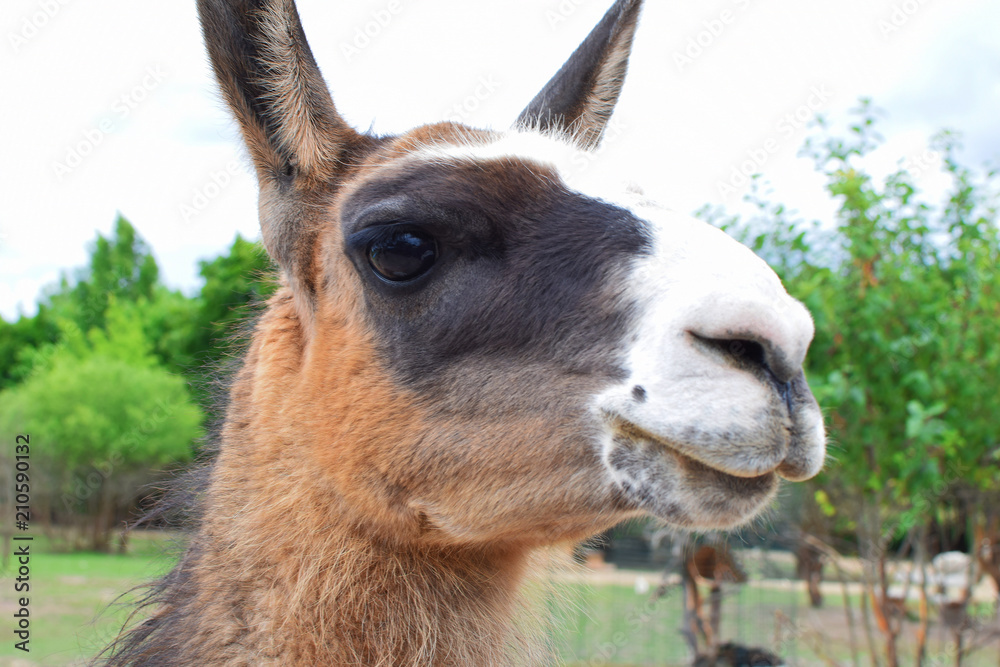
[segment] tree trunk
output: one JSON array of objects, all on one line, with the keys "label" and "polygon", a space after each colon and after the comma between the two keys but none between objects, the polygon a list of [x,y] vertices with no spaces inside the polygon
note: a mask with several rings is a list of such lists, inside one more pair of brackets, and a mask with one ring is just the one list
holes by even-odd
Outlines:
[{"label": "tree trunk", "polygon": [[118,546],[117,550],[119,554],[123,555],[127,553],[128,546],[129,530],[125,528],[117,532],[118,539]]},{"label": "tree trunk", "polygon": [[871,627],[871,614],[868,603],[869,598],[868,583],[867,581],[863,583],[864,589],[860,598],[861,613],[864,621],[864,627],[867,644],[872,667],[880,667],[880,663],[877,652],[875,639]]},{"label": "tree trunk", "polygon": [[694,656],[700,655],[699,637],[705,638],[705,630],[701,615],[701,600],[696,581],[689,575],[686,565],[683,569],[683,580],[685,594],[684,599],[684,616],[685,636]]},{"label": "tree trunk", "polygon": [[[885,551],[881,543],[881,525],[878,515],[878,502],[863,507],[858,525],[858,533],[860,552],[863,561],[864,591],[862,595],[862,611],[872,664],[876,667],[880,664],[871,625],[872,618],[881,633],[886,633],[888,628],[882,606],[879,602],[876,587],[881,581],[878,575],[885,559]],[[890,658],[889,667],[898,667]],[[887,646],[887,655],[891,652]]]},{"label": "tree trunk", "polygon": [[681,548],[681,558],[680,569],[684,592],[684,619],[682,632],[691,650],[691,655],[695,658],[700,655],[699,637],[704,635],[704,628],[700,617],[701,609],[701,599],[696,580],[689,567],[693,552],[694,544],[690,537],[686,537]]},{"label": "tree trunk", "polygon": [[885,597],[884,588],[881,595],[872,590],[868,591],[877,626],[885,639],[885,654],[888,667],[898,667],[897,637],[898,633],[894,631],[893,613],[890,601]]},{"label": "tree trunk", "polygon": [[110,525],[113,520],[114,507],[104,484],[96,491],[97,501],[97,507],[92,522],[91,548],[96,551],[104,553],[109,552]]},{"label": "tree trunk", "polygon": [[1000,516],[994,515],[989,517],[985,523],[977,523],[974,533],[975,537],[974,554],[983,573],[993,579],[996,589],[1000,592]]},{"label": "tree trunk", "polygon": [[877,504],[867,507],[864,531],[868,533],[862,537],[862,547],[865,552],[866,586],[876,624],[884,638],[887,667],[899,667],[897,640],[901,627],[902,613],[905,609],[905,599],[900,610],[898,603],[889,597],[889,583],[887,573],[887,548],[890,535],[884,534]]},{"label": "tree trunk", "polygon": [[[886,569],[886,555],[884,547],[877,552],[877,566],[879,589],[879,594],[873,597],[873,606],[875,610],[877,623],[885,638],[886,661],[888,667],[898,667],[899,663],[898,654],[898,638],[901,627],[901,620],[903,609],[898,609],[894,599],[890,598],[888,592],[889,584]],[[901,603],[905,608],[905,598]]]}]

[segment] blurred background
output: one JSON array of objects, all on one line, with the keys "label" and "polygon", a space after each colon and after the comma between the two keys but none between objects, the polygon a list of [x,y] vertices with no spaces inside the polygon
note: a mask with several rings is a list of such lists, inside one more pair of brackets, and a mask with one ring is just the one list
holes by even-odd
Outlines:
[{"label": "blurred background", "polygon": [[[807,303],[818,325],[806,372],[827,417],[831,441],[828,470],[808,484],[788,486],[766,517],[732,534],[680,535],[648,522],[625,525],[572,551],[577,567],[552,575],[553,645],[566,664],[800,664],[804,665],[995,664],[1000,660],[997,584],[1000,580],[1000,350],[1000,297],[996,162],[1000,153],[1000,5],[986,0],[845,0],[835,4],[772,0],[658,1],[645,8],[624,93],[596,158],[673,209],[697,213],[751,246],[775,267],[793,295]],[[162,481],[192,463],[211,424],[224,376],[238,358],[245,323],[274,287],[273,268],[257,242],[256,186],[247,156],[210,76],[193,3],[57,0],[7,0],[0,12],[0,79],[7,96],[0,125],[6,159],[0,163],[0,437],[5,444],[24,432],[32,436],[32,529],[38,532],[36,632],[31,656],[0,645],[0,664],[70,665],[94,654],[125,616],[114,609],[92,620],[119,592],[169,567],[173,527],[161,521],[126,535],[120,528],[153,500]],[[606,11],[608,0],[514,0],[503,2],[369,0],[341,3],[299,0],[304,27],[341,114],[358,129],[387,134],[443,119],[502,129],[508,125]],[[13,445],[4,444],[1,531],[9,555],[15,509]],[[0,612],[15,608],[9,586],[4,585]]]}]

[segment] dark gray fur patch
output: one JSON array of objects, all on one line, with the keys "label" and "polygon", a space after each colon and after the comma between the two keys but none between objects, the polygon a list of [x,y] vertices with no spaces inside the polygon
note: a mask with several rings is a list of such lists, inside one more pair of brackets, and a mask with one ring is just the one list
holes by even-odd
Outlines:
[{"label": "dark gray fur patch", "polygon": [[[471,163],[412,165],[364,184],[341,208],[346,251],[363,279],[369,318],[376,333],[377,345],[389,368],[402,383],[428,395],[462,394],[461,385],[474,394],[484,384],[502,387],[504,375],[520,377],[509,385],[525,392],[524,374],[535,368],[538,384],[557,384],[567,376],[605,383],[624,378],[623,359],[626,339],[634,317],[633,305],[624,295],[624,280],[634,259],[651,251],[651,237],[643,222],[628,211],[568,190],[551,174],[529,163],[506,160]],[[352,247],[351,240],[369,227],[401,223],[418,227],[436,236],[442,253],[434,268],[411,284],[391,285],[373,275],[362,248]]]}]

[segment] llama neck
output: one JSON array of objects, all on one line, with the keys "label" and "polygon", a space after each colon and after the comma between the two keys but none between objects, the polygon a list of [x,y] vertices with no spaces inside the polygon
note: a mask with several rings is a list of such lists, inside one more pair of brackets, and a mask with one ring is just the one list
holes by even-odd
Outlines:
[{"label": "llama neck", "polygon": [[[394,544],[365,534],[363,526],[349,527],[341,523],[318,527],[307,521],[302,526],[276,525],[262,531],[256,511],[244,515],[237,525],[205,526],[207,551],[197,568],[216,581],[207,604],[227,609],[226,615],[250,631],[240,642],[254,651],[281,658],[282,664],[450,665],[510,665],[525,659],[509,655],[529,653],[528,642],[518,636],[510,620],[519,613],[518,589],[528,558],[524,551],[477,548],[447,548]],[[217,584],[223,576],[231,585],[223,594]],[[239,524],[257,523],[253,528]]]}]

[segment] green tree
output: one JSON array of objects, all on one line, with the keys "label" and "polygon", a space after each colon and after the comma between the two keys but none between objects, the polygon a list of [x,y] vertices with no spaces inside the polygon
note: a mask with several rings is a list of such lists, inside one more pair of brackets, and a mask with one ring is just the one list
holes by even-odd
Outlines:
[{"label": "green tree", "polygon": [[[89,264],[72,275],[64,274],[58,283],[48,288],[38,307],[38,313],[32,317],[23,316],[11,324],[0,319],[0,388],[11,387],[29,376],[40,360],[39,351],[51,352],[68,330],[77,333],[104,328],[106,314],[111,298],[123,303],[142,301],[150,303],[172,297],[184,299],[181,295],[170,292],[158,284],[158,267],[148,247],[128,221],[119,214],[110,237],[99,235],[92,248]],[[169,350],[158,351],[166,362],[171,359]],[[175,316],[174,322],[185,321]]]},{"label": "green tree", "polygon": [[20,358],[25,351],[56,342],[59,335],[59,327],[50,310],[44,306],[40,306],[37,314],[32,317],[21,316],[15,321],[9,323],[0,317],[0,390],[13,386],[22,379]]},{"label": "green tree", "polygon": [[228,341],[238,334],[237,325],[246,319],[254,307],[273,294],[277,286],[273,278],[274,266],[260,243],[248,241],[238,234],[228,252],[214,259],[201,261],[199,274],[206,280],[199,295],[195,329],[190,340],[191,350],[196,354],[206,352],[203,357],[207,361],[218,361],[229,349]]},{"label": "green tree", "polygon": [[34,512],[45,524],[52,520],[83,529],[88,547],[106,551],[117,519],[125,519],[141,487],[156,477],[158,471],[191,460],[194,441],[201,436],[201,411],[192,403],[184,380],[160,367],[134,309],[122,307],[111,297],[106,314],[106,330],[92,329],[86,337],[67,329],[63,344],[39,361],[36,370],[21,386],[0,393],[0,434],[28,433],[32,435],[34,469],[45,481],[35,485]]},{"label": "green tree", "polygon": [[[827,180],[827,190],[838,204],[835,225],[804,225],[783,208],[755,196],[759,214],[747,222],[733,217],[723,222],[771,262],[782,275],[791,293],[804,301],[814,315],[817,332],[806,363],[809,381],[829,418],[832,462],[815,483],[817,504],[840,528],[855,531],[866,563],[870,609],[884,635],[889,665],[898,664],[897,640],[902,622],[889,606],[886,564],[887,548],[904,540],[920,555],[929,524],[964,521],[963,511],[950,501],[959,491],[983,494],[994,490],[1000,478],[997,456],[996,415],[1000,413],[1000,346],[1000,233],[997,226],[997,177],[992,171],[979,176],[959,163],[957,136],[942,132],[932,144],[953,184],[943,204],[925,202],[905,164],[880,182],[865,172],[865,158],[882,143],[876,131],[877,112],[863,100],[845,137],[835,136],[825,123],[804,150]],[[981,501],[974,512],[987,510]]]},{"label": "green tree", "polygon": [[59,317],[72,319],[82,331],[103,327],[109,299],[113,297],[125,301],[134,301],[140,298],[152,299],[155,287],[158,283],[159,270],[151,251],[128,220],[119,214],[109,239],[99,234],[92,249],[89,265],[78,273],[74,280],[65,275],[48,299]]},{"label": "green tree", "polygon": [[[12,432],[31,428],[37,442],[44,442],[43,470],[48,480],[39,487],[53,491],[35,498],[42,504],[39,517],[87,530],[89,546],[106,549],[110,527],[134,505],[140,489],[163,467],[181,464],[189,459],[203,413],[195,405],[211,407],[218,367],[237,350],[238,322],[249,315],[253,305],[274,292],[272,264],[259,245],[237,236],[228,253],[200,263],[205,285],[193,299],[160,284],[153,254],[129,222],[120,216],[110,237],[97,237],[88,265],[73,274],[64,274],[59,284],[49,289],[35,317],[23,317],[12,323],[0,321],[0,390],[0,429]],[[194,387],[194,403],[188,387]]]}]

